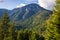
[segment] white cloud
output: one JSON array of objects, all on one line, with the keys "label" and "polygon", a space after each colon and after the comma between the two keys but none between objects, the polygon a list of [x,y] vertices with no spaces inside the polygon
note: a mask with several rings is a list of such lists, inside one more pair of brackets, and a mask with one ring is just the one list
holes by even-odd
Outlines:
[{"label": "white cloud", "polygon": [[53,6],[54,8],[55,0],[38,0],[38,4],[43,7],[47,9],[52,10]]},{"label": "white cloud", "polygon": [[22,7],[26,5],[26,4],[21,3],[21,4],[16,7]]}]

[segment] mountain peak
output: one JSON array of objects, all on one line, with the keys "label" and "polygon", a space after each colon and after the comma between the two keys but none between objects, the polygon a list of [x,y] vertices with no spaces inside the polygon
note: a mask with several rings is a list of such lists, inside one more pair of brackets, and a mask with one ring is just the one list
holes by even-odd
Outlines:
[{"label": "mountain peak", "polygon": [[[16,20],[28,19],[29,18],[35,14],[40,11],[43,12],[44,10],[49,12],[49,10],[47,10],[39,6],[38,4],[33,3],[31,4],[30,4],[20,8],[16,8],[10,11],[8,10],[7,12],[11,19]],[[2,13],[3,15],[3,10],[1,11],[0,9],[0,14],[1,12],[0,16]]]},{"label": "mountain peak", "polygon": [[41,7],[37,4],[33,3],[30,4],[20,8],[17,8],[13,9],[11,15],[12,13],[11,18],[15,20],[20,20],[29,18],[33,15],[40,11],[46,10],[44,11],[50,11],[48,10],[47,10]]}]

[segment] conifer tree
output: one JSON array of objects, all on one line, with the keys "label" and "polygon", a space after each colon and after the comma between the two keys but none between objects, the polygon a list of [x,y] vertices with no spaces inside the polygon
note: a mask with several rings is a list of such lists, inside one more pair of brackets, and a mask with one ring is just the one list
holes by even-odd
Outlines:
[{"label": "conifer tree", "polygon": [[18,31],[18,34],[17,39],[20,40],[29,40],[29,30],[27,29],[23,30],[25,31],[22,30]]},{"label": "conifer tree", "polygon": [[9,32],[9,40],[17,40],[17,35],[15,26],[15,22],[11,22],[13,23],[10,23]]},{"label": "conifer tree", "polygon": [[44,40],[46,39],[42,36],[44,35],[39,35],[37,32],[33,31],[30,32],[32,32],[30,36],[30,40]]},{"label": "conifer tree", "polygon": [[26,29],[24,31],[24,38],[25,40],[29,40],[29,31],[30,30]]},{"label": "conifer tree", "polygon": [[36,36],[35,32],[32,32],[31,36],[31,40],[37,40],[36,37]]},{"label": "conifer tree", "polygon": [[24,40],[23,35],[24,35],[23,30],[19,30],[21,31],[18,31],[17,40]]},{"label": "conifer tree", "polygon": [[6,12],[7,11],[5,11],[0,21],[0,40],[5,40],[3,39],[7,38],[8,30],[10,20]]},{"label": "conifer tree", "polygon": [[54,8],[52,16],[47,20],[47,25],[46,34],[45,37],[46,35],[46,40],[60,40],[60,0],[56,0],[56,4]]}]

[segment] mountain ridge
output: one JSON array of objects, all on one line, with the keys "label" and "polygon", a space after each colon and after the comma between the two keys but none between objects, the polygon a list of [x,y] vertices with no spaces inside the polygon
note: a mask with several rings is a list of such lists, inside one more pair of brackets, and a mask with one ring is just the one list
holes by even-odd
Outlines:
[{"label": "mountain ridge", "polygon": [[33,3],[31,4],[30,4],[20,8],[16,8],[12,10],[4,9],[0,9],[0,17],[3,15],[4,11],[5,10],[9,16],[11,20],[12,19],[16,21],[23,19],[29,18],[30,17],[40,11],[43,12],[43,10],[50,12],[48,13],[52,12],[52,11],[45,9],[37,4]]},{"label": "mountain ridge", "polygon": [[[14,17],[17,17],[15,18],[19,20],[21,19],[25,19],[30,17],[39,11],[43,11],[44,10],[52,12],[49,10],[47,10],[41,7],[37,4],[30,4],[23,7],[14,9],[11,11],[14,11],[11,16],[15,21]],[[18,16],[16,16],[16,15],[17,15]]]},{"label": "mountain ridge", "polygon": [[[6,10],[8,15],[8,14],[12,23],[12,21],[15,21],[16,23],[17,28],[25,28],[26,26],[27,28],[36,27],[36,26],[39,27],[39,24],[41,27],[42,23],[44,23],[46,19],[47,20],[49,18],[49,15],[51,15],[52,14],[52,11],[49,10],[47,10],[42,7],[39,6],[38,4],[30,4],[20,8],[15,8],[15,9],[9,11],[9,10]],[[2,11],[0,12],[0,15],[4,13],[1,13],[1,12],[4,12]],[[1,17],[1,16],[0,17]]]}]

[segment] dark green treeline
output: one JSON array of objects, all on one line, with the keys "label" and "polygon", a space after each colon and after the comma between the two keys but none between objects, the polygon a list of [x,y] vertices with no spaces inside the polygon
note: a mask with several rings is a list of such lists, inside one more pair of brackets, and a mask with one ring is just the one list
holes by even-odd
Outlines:
[{"label": "dark green treeline", "polygon": [[5,11],[4,13],[0,20],[0,40],[45,40],[45,38],[41,35],[31,29],[29,31],[27,28],[23,30],[24,29],[17,30],[15,27],[15,22],[12,22],[11,24],[9,17]]}]

